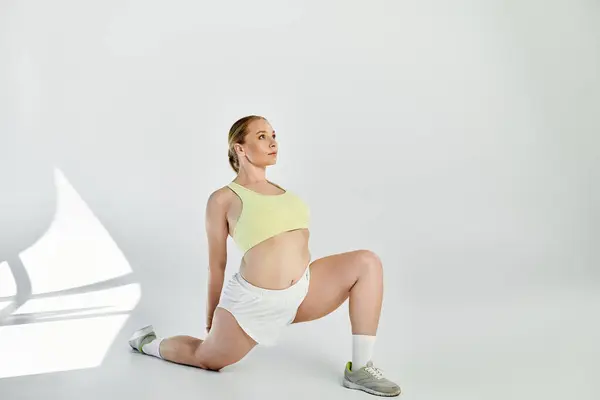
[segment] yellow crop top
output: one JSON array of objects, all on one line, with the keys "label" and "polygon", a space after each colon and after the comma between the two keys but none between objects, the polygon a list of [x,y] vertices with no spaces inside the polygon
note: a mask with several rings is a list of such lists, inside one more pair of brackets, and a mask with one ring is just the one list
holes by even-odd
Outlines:
[{"label": "yellow crop top", "polygon": [[242,202],[242,211],[236,223],[232,237],[238,246],[244,254],[254,246],[267,239],[287,231],[309,227],[310,213],[309,208],[303,200],[293,193],[287,190],[283,194],[275,195],[267,195],[256,192],[231,181],[227,186],[239,196]]}]

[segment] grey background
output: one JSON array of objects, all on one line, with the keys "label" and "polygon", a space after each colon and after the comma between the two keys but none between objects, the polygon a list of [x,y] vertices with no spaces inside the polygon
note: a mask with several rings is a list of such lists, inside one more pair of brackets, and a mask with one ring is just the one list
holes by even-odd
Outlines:
[{"label": "grey background", "polygon": [[[61,171],[122,252],[133,272],[128,279],[142,289],[138,304],[127,316],[98,367],[1,378],[2,399],[73,398],[219,398],[368,398],[367,394],[345,390],[340,383],[344,364],[352,355],[347,303],[327,318],[287,329],[278,348],[256,350],[240,363],[216,374],[129,353],[126,341],[133,330],[152,322],[162,336],[188,334],[203,337],[207,258],[203,211],[209,194],[235,178],[226,158],[228,127],[240,116],[257,113],[266,116],[277,131],[281,149],[277,165],[267,170],[267,178],[302,195],[312,208],[311,249],[314,258],[361,248],[373,249],[384,260],[386,293],[374,359],[387,376],[401,384],[408,399],[596,399],[593,382],[600,374],[600,335],[599,205],[600,5],[593,1],[285,1],[250,2],[138,1],[5,1],[0,4],[0,260],[6,278],[9,265],[17,271],[18,255],[44,237],[56,210],[55,172]],[[228,274],[235,273],[241,255],[230,239]],[[37,284],[32,275],[32,291],[25,285],[19,301],[26,303]],[[60,280],[62,266],[48,263],[49,275]],[[0,331],[10,329],[10,312],[5,311]]]}]

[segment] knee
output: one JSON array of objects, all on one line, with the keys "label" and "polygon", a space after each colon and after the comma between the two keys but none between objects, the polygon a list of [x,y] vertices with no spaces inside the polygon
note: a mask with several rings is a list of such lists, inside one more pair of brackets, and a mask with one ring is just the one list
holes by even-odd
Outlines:
[{"label": "knee", "polygon": [[383,264],[381,258],[374,252],[370,250],[358,250],[361,258],[361,264],[365,270],[376,273],[381,274],[383,270]]},{"label": "knee", "polygon": [[200,367],[206,370],[218,372],[227,365],[223,365],[222,363],[208,363],[204,362]]},{"label": "knee", "polygon": [[218,362],[219,361],[211,360],[201,359],[197,357],[195,361],[196,366],[198,367],[206,370],[218,372],[223,368],[231,364],[228,363]]},{"label": "knee", "polygon": [[231,357],[227,357],[222,355],[215,354],[209,351],[203,351],[201,344],[195,352],[194,357],[194,364],[198,367],[206,370],[215,371],[219,371],[223,368],[229,365],[233,364]]}]

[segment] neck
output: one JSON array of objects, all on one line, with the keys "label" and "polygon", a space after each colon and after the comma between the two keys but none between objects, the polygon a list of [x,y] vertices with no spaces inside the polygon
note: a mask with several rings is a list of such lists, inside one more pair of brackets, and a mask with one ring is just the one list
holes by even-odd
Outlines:
[{"label": "neck", "polygon": [[265,182],[267,181],[266,176],[266,171],[263,167],[262,169],[256,169],[252,171],[240,170],[238,174],[236,179],[246,184],[251,184]]}]

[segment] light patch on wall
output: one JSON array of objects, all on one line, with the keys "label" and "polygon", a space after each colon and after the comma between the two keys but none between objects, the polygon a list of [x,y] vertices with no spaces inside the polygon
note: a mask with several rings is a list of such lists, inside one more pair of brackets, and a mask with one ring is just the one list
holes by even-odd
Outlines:
[{"label": "light patch on wall", "polygon": [[16,294],[16,285],[13,277],[10,271],[9,266],[7,262],[0,262],[0,308],[2,308],[2,304],[9,303],[3,299]]},{"label": "light patch on wall", "polygon": [[[32,295],[23,305],[0,322],[0,378],[91,368],[100,365],[114,339],[141,298],[140,285],[134,281],[130,265],[110,235],[60,170],[55,170],[55,179],[58,198],[56,215],[45,236],[19,255],[32,284]],[[7,307],[16,299],[17,289],[8,262],[1,262],[0,267],[0,309]]]}]

